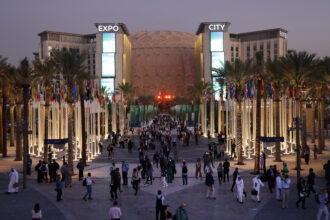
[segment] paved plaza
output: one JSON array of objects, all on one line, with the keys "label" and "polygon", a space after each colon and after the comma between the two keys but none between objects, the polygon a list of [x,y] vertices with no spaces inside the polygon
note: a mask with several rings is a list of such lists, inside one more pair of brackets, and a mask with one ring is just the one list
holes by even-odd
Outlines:
[{"label": "paved plaza", "polygon": [[[245,160],[246,165],[242,166],[235,165],[235,161],[230,160],[232,173],[235,167],[239,168],[240,174],[243,178],[247,195],[242,205],[236,201],[236,192],[231,192],[232,177],[230,175],[230,181],[219,185],[215,174],[215,184],[216,200],[206,199],[205,195],[206,189],[205,176],[202,181],[194,178],[194,161],[197,157],[201,157],[203,152],[207,150],[208,139],[202,139],[198,146],[193,143],[188,147],[180,146],[179,155],[179,160],[185,159],[188,163],[188,186],[182,186],[180,162],[176,164],[178,172],[174,181],[165,189],[161,185],[159,168],[154,168],[154,180],[152,185],[145,185],[143,179],[138,195],[134,197],[134,191],[129,181],[129,186],[122,186],[123,192],[119,193],[118,201],[123,213],[122,219],[155,219],[155,197],[157,190],[161,189],[165,197],[165,204],[169,204],[172,214],[181,202],[186,202],[189,219],[234,219],[245,219],[249,220],[266,219],[316,219],[317,206],[313,193],[306,201],[307,211],[294,207],[297,199],[296,180],[294,167],[295,159],[295,154],[283,156],[283,160],[288,162],[292,181],[289,202],[289,209],[282,210],[280,202],[276,201],[275,195],[268,192],[267,182],[261,191],[261,203],[257,203],[251,199],[250,195],[253,176],[251,172],[253,168],[254,160]],[[66,219],[70,220],[81,219],[108,219],[108,209],[113,205],[109,193],[109,184],[110,180],[109,169],[112,160],[108,159],[107,152],[102,152],[85,170],[85,174],[90,171],[95,182],[93,186],[93,200],[88,201],[81,200],[86,190],[78,180],[77,175],[73,179],[73,188],[63,188],[63,200],[59,204],[56,200],[55,184],[46,183],[37,184],[35,173],[28,177],[28,186],[26,190],[21,189],[18,194],[7,195],[4,193],[0,193],[0,216],[7,220],[22,219],[30,219],[32,207],[36,202],[40,203],[44,219]],[[20,174],[20,184],[22,179],[21,162],[14,162],[14,150],[9,147],[9,157],[0,159],[0,191],[6,192],[8,183],[7,173],[11,167],[17,168]],[[308,166],[302,161],[302,176],[307,177],[308,167],[312,167],[317,171],[316,188],[317,192],[325,185],[323,165],[330,157],[330,151],[325,151],[315,162],[313,158]],[[127,148],[123,149],[115,148],[115,160],[117,167],[121,167],[120,160],[129,161],[130,171],[137,166],[138,158],[137,148],[131,154],[127,152]],[[278,168],[282,169],[282,164],[273,162],[273,158],[268,158],[267,165],[276,164]],[[148,150],[148,154],[151,159],[155,150]],[[39,158],[33,158],[33,168],[36,164]],[[327,146],[329,146],[329,140],[326,140]],[[156,149],[160,149],[157,144]]]}]

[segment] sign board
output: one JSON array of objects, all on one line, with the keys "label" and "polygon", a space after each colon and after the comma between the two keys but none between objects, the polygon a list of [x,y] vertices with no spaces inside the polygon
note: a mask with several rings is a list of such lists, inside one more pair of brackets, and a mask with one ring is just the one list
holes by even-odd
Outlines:
[{"label": "sign board", "polygon": [[44,139],[44,143],[45,145],[50,144],[60,145],[63,144],[68,143],[68,139]]},{"label": "sign board", "polygon": [[284,142],[284,137],[260,137],[260,141],[265,142]]}]

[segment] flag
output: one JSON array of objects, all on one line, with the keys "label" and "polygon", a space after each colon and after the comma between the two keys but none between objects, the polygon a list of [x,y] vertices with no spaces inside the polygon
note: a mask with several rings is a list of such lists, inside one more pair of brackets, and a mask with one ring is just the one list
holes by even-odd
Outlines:
[{"label": "flag", "polygon": [[250,84],[249,80],[247,83],[247,98],[251,98]]},{"label": "flag", "polygon": [[253,94],[253,98],[256,99],[257,97],[255,85],[256,81],[253,81],[252,88]]},{"label": "flag", "polygon": [[116,101],[114,93],[112,97],[112,102],[115,103]]}]

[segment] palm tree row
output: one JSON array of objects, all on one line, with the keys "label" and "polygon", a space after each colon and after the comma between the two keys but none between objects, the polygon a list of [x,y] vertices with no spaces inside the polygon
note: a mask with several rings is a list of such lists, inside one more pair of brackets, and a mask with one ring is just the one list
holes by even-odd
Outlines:
[{"label": "palm tree row", "polygon": [[[290,86],[294,89],[296,96],[295,96],[297,107],[296,115],[301,117],[303,126],[304,127],[301,138],[302,142],[301,146],[302,154],[306,146],[306,102],[309,97],[313,100],[312,105],[316,98],[314,94],[318,94],[317,100],[319,104],[318,113],[319,137],[318,147],[320,154],[324,148],[324,99],[329,97],[329,79],[330,71],[329,58],[327,57],[322,60],[316,58],[314,54],[310,54],[304,51],[300,52],[292,51],[282,58],[263,62],[263,53],[257,53],[254,61],[248,60],[244,62],[239,60],[232,62],[226,62],[223,69],[213,69],[217,72],[220,79],[225,78],[227,85],[233,85],[236,92],[235,99],[237,103],[237,137],[238,159],[238,164],[243,164],[242,153],[241,115],[242,87],[252,78],[256,80],[256,88],[257,98],[256,96],[257,114],[256,119],[257,123],[256,131],[255,164],[254,172],[258,174],[260,165],[260,159],[261,101],[261,97],[262,91],[261,84],[272,83],[274,91],[272,96],[275,106],[275,135],[280,137],[280,115],[279,117],[280,108],[279,104],[281,94],[285,94],[286,89]],[[275,156],[275,161],[281,161],[281,154],[280,143],[276,143],[275,147],[276,151]],[[267,101],[266,96],[266,86],[264,86],[263,97],[265,107]],[[266,108],[264,108],[264,118],[266,115]],[[315,132],[315,128],[312,132]]]}]

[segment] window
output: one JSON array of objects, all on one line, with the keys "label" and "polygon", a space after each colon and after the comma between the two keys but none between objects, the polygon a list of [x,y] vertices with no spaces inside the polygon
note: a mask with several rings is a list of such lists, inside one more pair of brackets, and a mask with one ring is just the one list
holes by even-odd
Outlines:
[{"label": "window", "polygon": [[236,46],[236,52],[240,51],[239,50],[238,46],[237,48]]},{"label": "window", "polygon": [[88,59],[88,64],[90,64],[90,59]]},{"label": "window", "polygon": [[258,50],[257,49],[257,45],[254,45],[253,48],[254,51]]},{"label": "window", "polygon": [[67,49],[68,48],[64,47],[62,49],[63,52],[67,51]]},{"label": "window", "polygon": [[263,48],[263,44],[260,45],[260,50],[261,50],[265,49]]},{"label": "window", "polygon": [[231,62],[234,62],[234,58],[231,58]]},{"label": "window", "polygon": [[267,43],[267,50],[270,50],[270,43]]},{"label": "window", "polygon": [[210,33],[211,41],[211,46],[210,51],[223,51],[223,32],[212,32]]},{"label": "window", "polygon": [[278,44],[276,43],[274,43],[274,48],[277,49],[278,48]]},{"label": "window", "polygon": [[232,45],[231,50],[232,51],[234,51],[234,47]]},{"label": "window", "polygon": [[231,53],[231,57],[234,57],[234,53]]},{"label": "window", "polygon": [[236,53],[236,57],[240,56],[238,55],[240,54]]},{"label": "window", "polygon": [[248,59],[250,57],[250,53],[248,51],[247,55]]},{"label": "window", "polygon": [[247,46],[247,51],[250,51],[250,46]]}]

